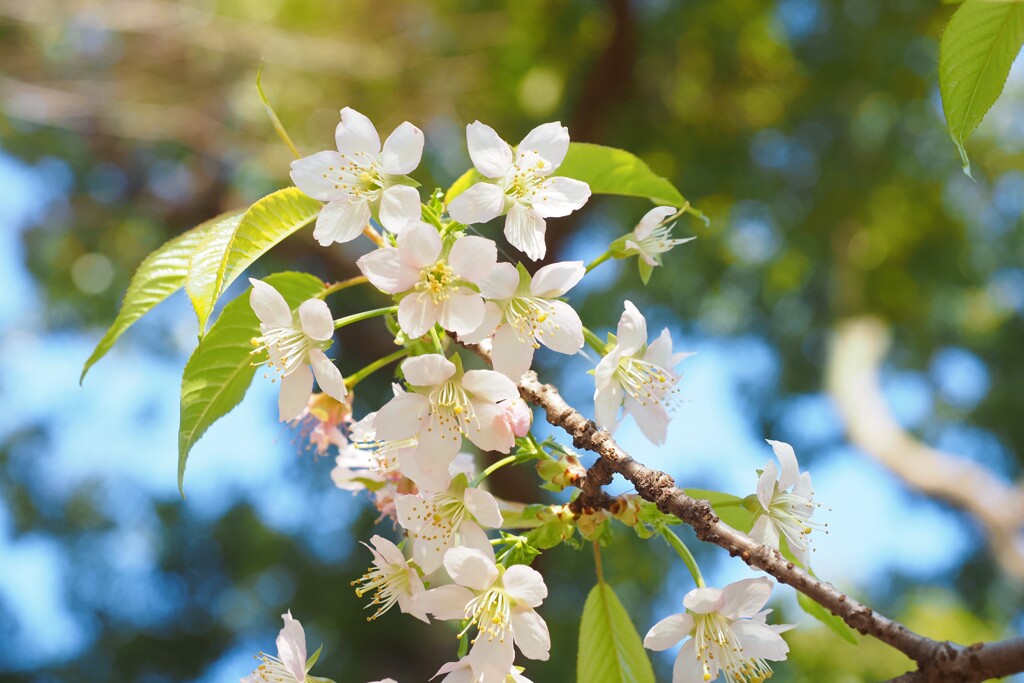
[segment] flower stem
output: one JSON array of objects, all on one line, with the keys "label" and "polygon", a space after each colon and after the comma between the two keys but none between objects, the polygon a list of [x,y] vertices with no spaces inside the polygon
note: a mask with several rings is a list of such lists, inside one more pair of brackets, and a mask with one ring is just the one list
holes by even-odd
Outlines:
[{"label": "flower stem", "polygon": [[370,223],[367,223],[363,230],[363,234],[365,235],[379,247],[384,247],[385,243],[384,238],[374,229]]},{"label": "flower stem", "polygon": [[334,320],[335,330],[353,323],[372,318],[393,313],[397,311],[397,306],[389,306],[391,307],[380,308],[362,312]]},{"label": "flower stem", "polygon": [[593,349],[603,355],[607,354],[608,349],[606,344],[600,340],[600,338],[587,327],[583,327],[583,333],[586,341]]},{"label": "flower stem", "polygon": [[348,288],[366,283],[369,280],[364,276],[358,276],[342,280],[328,286],[322,291],[316,295],[316,298],[323,299],[333,294]]},{"label": "flower stem", "polygon": [[588,273],[599,265],[611,258],[612,254],[611,250],[609,249],[589,263],[586,267],[584,271]]},{"label": "flower stem", "polygon": [[434,343],[436,351],[441,355],[445,355],[444,347],[440,338],[437,332],[436,325],[430,329],[430,334],[432,339]]},{"label": "flower stem", "polygon": [[294,144],[270,103],[264,93],[261,82],[263,64],[262,61],[257,71],[256,85],[259,96],[266,110],[275,131],[297,159],[303,157]]},{"label": "flower stem", "polygon": [[676,534],[667,526],[662,526],[660,532],[667,542],[679,555],[690,572],[698,588],[705,588],[705,583],[696,561],[694,557],[688,548]]},{"label": "flower stem", "polygon": [[374,372],[391,363],[408,355],[410,349],[404,348],[375,361],[349,376],[345,381],[346,387],[350,389],[354,388],[358,383]]},{"label": "flower stem", "polygon": [[513,454],[505,457],[492,464],[474,478],[470,484],[471,487],[478,487],[488,476],[502,467],[515,461],[517,456]]},{"label": "flower stem", "polygon": [[599,584],[604,584],[603,572],[600,549],[600,545],[596,540],[591,544],[593,545],[595,564],[595,570]]}]

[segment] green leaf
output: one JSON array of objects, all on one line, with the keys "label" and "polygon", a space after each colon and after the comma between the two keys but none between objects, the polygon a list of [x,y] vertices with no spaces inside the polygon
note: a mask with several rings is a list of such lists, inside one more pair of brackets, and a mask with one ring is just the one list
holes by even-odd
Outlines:
[{"label": "green leaf", "polygon": [[200,337],[204,335],[207,322],[220,295],[243,271],[274,246],[316,218],[323,204],[305,195],[299,188],[289,187],[270,194],[253,204],[233,229],[224,228],[204,242],[190,265],[188,277],[190,285],[189,293],[199,321]]},{"label": "green leaf", "polygon": [[[259,334],[259,321],[249,304],[249,290],[225,306],[222,314],[187,362],[182,379],[179,442],[178,485],[181,490],[189,452],[205,431],[218,419],[226,414],[242,400],[257,369],[251,363],[251,339]],[[318,279],[308,274],[289,272],[270,275],[264,281],[276,288],[293,308],[321,291],[325,285]]]},{"label": "green leaf", "polygon": [[753,514],[743,506],[743,499],[733,495],[721,492],[688,488],[684,490],[686,494],[695,499],[708,500],[714,509],[716,515],[725,523],[741,532],[748,533],[753,525]]},{"label": "green leaf", "polygon": [[813,600],[809,597],[798,591],[797,594],[798,603],[805,613],[815,618],[844,640],[854,645],[858,644],[855,632],[841,619]]},{"label": "green leaf", "polygon": [[182,286],[185,280],[190,256],[206,235],[217,229],[223,224],[237,223],[244,212],[236,211],[223,214],[192,229],[168,241],[145,258],[132,277],[117,316],[84,365],[80,379],[81,383],[91,367],[105,355],[124,332],[139,319]]},{"label": "green leaf", "polygon": [[[657,204],[664,204],[681,207],[687,202],[670,181],[656,174],[638,157],[624,150],[587,143],[572,142],[566,157],[556,171],[555,175],[568,177],[587,182],[593,194],[605,194],[648,198]],[[450,187],[445,196],[446,204],[474,184],[485,179],[475,168],[466,172]]]},{"label": "green leaf", "polygon": [[970,164],[964,145],[969,135],[979,124],[1000,95],[1012,65],[1024,42],[1024,3],[968,0],[954,13],[943,34],[940,44],[939,69],[939,82],[944,111],[951,136],[961,156],[964,172],[970,175]]},{"label": "green leaf", "polygon": [[577,663],[577,683],[654,683],[655,679],[651,665],[641,639],[622,604],[609,586],[600,581],[589,593],[582,615]]},{"label": "green leaf", "polygon": [[311,670],[318,660],[322,652],[323,647],[322,643],[318,648],[307,660],[305,665],[305,669],[307,673]]}]

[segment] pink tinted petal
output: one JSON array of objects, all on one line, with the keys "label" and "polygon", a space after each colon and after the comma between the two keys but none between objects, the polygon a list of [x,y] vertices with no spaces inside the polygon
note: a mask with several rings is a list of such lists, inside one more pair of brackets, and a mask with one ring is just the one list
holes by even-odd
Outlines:
[{"label": "pink tinted petal", "polygon": [[514,294],[520,282],[520,275],[518,270],[512,263],[502,262],[496,264],[486,278],[476,283],[479,287],[482,295],[488,299],[501,300],[511,298]]},{"label": "pink tinted petal", "polygon": [[473,410],[475,419],[468,424],[467,437],[480,449],[486,451],[494,451],[508,454],[514,444],[514,436],[511,430],[511,426],[506,418],[504,409],[499,405],[494,403],[472,400]]},{"label": "pink tinted petal", "polygon": [[491,528],[499,528],[502,523],[502,516],[495,498],[489,492],[474,487],[470,487],[464,490],[464,503],[466,507],[480,525]]},{"label": "pink tinted petal", "polygon": [[459,340],[465,343],[474,344],[479,343],[490,337],[501,322],[503,314],[500,308],[492,302],[486,301],[484,307],[484,314],[480,325],[474,330],[468,333],[459,335]]},{"label": "pink tinted petal", "polygon": [[405,563],[405,559],[401,550],[393,543],[389,540],[379,535],[375,535],[371,537],[370,541],[374,548],[387,563],[400,565]]},{"label": "pink tinted petal", "polygon": [[446,585],[419,593],[413,598],[413,605],[418,609],[431,614],[441,620],[461,619],[465,616],[464,612],[467,604],[474,597],[471,591],[461,585]]},{"label": "pink tinted petal", "polygon": [[278,403],[279,409],[279,420],[283,422],[293,420],[301,414],[307,403],[312,392],[313,384],[313,374],[308,365],[301,365],[280,380],[281,385]]},{"label": "pink tinted petal", "polygon": [[736,581],[726,586],[722,591],[724,601],[723,605],[718,611],[728,618],[745,618],[750,617],[760,611],[770,597],[774,584],[771,580],[765,577]]},{"label": "pink tinted petal", "polygon": [[252,288],[250,292],[250,305],[261,322],[269,328],[291,327],[292,321],[292,312],[282,295],[272,286],[260,280],[249,278]]},{"label": "pink tinted petal", "polygon": [[303,302],[299,307],[298,312],[303,333],[314,340],[323,341],[333,338],[334,328],[333,318],[328,306],[323,300],[314,298]]},{"label": "pink tinted petal", "polygon": [[342,374],[335,364],[319,349],[310,349],[309,358],[316,381],[322,391],[338,401],[343,401],[347,391]]},{"label": "pink tinted petal", "polygon": [[656,623],[649,631],[645,637],[643,644],[645,648],[656,651],[661,651],[670,648],[691,633],[694,627],[694,620],[691,614],[686,613],[672,615]]},{"label": "pink tinted petal", "polygon": [[532,260],[538,260],[544,257],[546,250],[546,245],[544,239],[546,224],[543,218],[530,207],[516,203],[509,211],[505,224],[504,233],[510,244],[522,251]]},{"label": "pink tinted petal", "polygon": [[284,626],[277,637],[276,642],[279,658],[289,672],[299,681],[304,680],[306,675],[305,667],[307,652],[304,630],[300,622],[292,617],[289,611],[282,615]]},{"label": "pink tinted petal", "polygon": [[413,393],[402,393],[391,400],[378,411],[373,422],[377,438],[384,440],[400,440],[415,437],[420,428],[422,419],[429,407],[429,402],[426,397]]},{"label": "pink tinted petal", "polygon": [[665,369],[672,369],[674,365],[673,360],[671,335],[668,329],[664,328],[659,336],[655,341],[651,342],[644,354],[643,359],[647,362],[651,363]]},{"label": "pink tinted petal", "polygon": [[520,164],[525,161],[531,163],[542,162],[539,175],[547,175],[556,169],[563,161],[569,148],[570,139],[568,129],[557,122],[550,122],[538,126],[529,132],[519,145],[517,149],[517,158]]},{"label": "pink tinted petal", "polygon": [[493,366],[495,370],[515,382],[519,381],[523,374],[530,369],[534,355],[534,348],[532,340],[522,340],[510,325],[504,324],[499,327],[495,333],[492,346],[492,356]]},{"label": "pink tinted petal", "polygon": [[478,328],[483,320],[485,309],[484,301],[477,292],[461,287],[447,296],[440,305],[437,315],[437,320],[445,330],[451,331],[457,334],[467,334]]},{"label": "pink tinted petal", "polygon": [[669,206],[659,206],[650,210],[643,216],[633,232],[638,241],[644,239],[650,235],[663,221],[677,212],[676,208]]},{"label": "pink tinted petal", "polygon": [[432,226],[421,221],[411,226],[407,226],[404,232],[398,238],[398,249],[403,262],[410,266],[418,269],[435,264],[441,254],[442,246],[442,241],[436,229]]},{"label": "pink tinted petal", "polygon": [[390,233],[399,234],[404,232],[411,223],[418,222],[421,218],[421,208],[419,194],[415,188],[404,185],[394,185],[382,191],[379,213],[380,222]]},{"label": "pink tinted petal", "polygon": [[698,614],[706,614],[720,610],[725,600],[722,589],[709,588],[697,588],[690,591],[684,598],[683,602],[686,608]]},{"label": "pink tinted petal", "polygon": [[662,403],[655,403],[649,400],[645,403],[641,403],[628,394],[624,398],[624,409],[631,414],[644,436],[655,445],[661,446],[666,442],[668,425],[670,421],[670,416]]},{"label": "pink tinted petal", "polygon": [[494,183],[484,182],[478,182],[454,198],[448,205],[448,213],[453,220],[466,225],[485,223],[504,213],[506,199],[503,189]]},{"label": "pink tinted petal", "polygon": [[785,660],[789,649],[788,644],[774,629],[764,624],[753,621],[741,620],[732,624],[733,631],[738,637],[743,650],[744,658],[773,660],[778,661]]},{"label": "pink tinted petal", "polygon": [[436,458],[417,457],[417,449],[403,449],[399,452],[398,459],[399,471],[406,477],[414,482],[420,491],[435,493],[447,490],[451,482],[451,476],[447,466]]},{"label": "pink tinted petal", "polygon": [[490,178],[501,178],[511,169],[513,157],[511,147],[488,125],[476,121],[467,126],[467,143],[470,156],[476,169],[484,176]]},{"label": "pink tinted petal", "polygon": [[413,386],[433,386],[443,383],[454,375],[456,371],[455,365],[441,354],[434,353],[411,357],[402,362],[401,369],[407,382]]},{"label": "pink tinted petal", "polygon": [[399,523],[403,528],[411,532],[418,532],[425,524],[430,512],[430,508],[420,495],[400,494],[394,498],[396,512]]},{"label": "pink tinted petal", "polygon": [[489,558],[491,562],[496,562],[493,548],[485,532],[475,521],[465,519],[459,529],[459,543],[465,547],[475,549],[479,551]]},{"label": "pink tinted petal", "polygon": [[766,439],[772,448],[781,465],[781,472],[779,478],[779,486],[780,490],[786,490],[796,484],[799,474],[799,469],[797,460],[794,450],[790,444],[783,442]]},{"label": "pink tinted petal", "polygon": [[441,308],[426,291],[408,295],[399,303],[397,316],[400,327],[410,338],[416,338],[425,335],[438,321],[441,314]]},{"label": "pink tinted petal", "polygon": [[462,278],[476,284],[488,277],[495,267],[497,259],[497,247],[493,240],[477,236],[465,235],[456,240],[449,254],[448,261],[455,273]]},{"label": "pink tinted petal", "polygon": [[336,142],[339,152],[350,160],[360,165],[365,165],[371,161],[370,157],[376,157],[381,148],[378,132],[367,117],[351,108],[345,107],[341,112],[341,120],[336,129]]},{"label": "pink tinted petal", "polygon": [[588,200],[591,195],[590,186],[584,182],[560,176],[556,176],[545,180],[532,196],[531,201],[534,211],[539,215],[546,218],[559,217],[565,216],[581,208]]},{"label": "pink tinted petal", "polygon": [[356,239],[363,231],[370,219],[370,210],[369,205],[365,199],[354,198],[334,201],[327,204],[318,216],[314,230],[313,236],[321,246],[329,246],[334,243],[343,243]]},{"label": "pink tinted petal", "polygon": [[531,609],[525,610],[513,609],[511,616],[511,624],[516,645],[524,656],[530,659],[545,661],[549,658],[550,644],[550,635],[545,621]]},{"label": "pink tinted petal", "polygon": [[647,330],[645,318],[631,302],[627,300],[624,303],[624,311],[620,318],[617,329],[617,344],[623,355],[635,355],[647,342]]},{"label": "pink tinted petal", "polygon": [[540,573],[530,567],[523,565],[514,565],[507,569],[502,578],[503,585],[507,593],[518,603],[533,608],[538,607],[548,595],[548,590]]},{"label": "pink tinted petal", "polygon": [[395,175],[404,175],[412,172],[420,164],[424,143],[424,136],[421,130],[407,121],[401,124],[388,136],[383,146],[381,161],[383,171],[388,174]]},{"label": "pink tinted petal", "polygon": [[292,161],[290,166],[291,170],[290,175],[294,184],[308,196],[321,201],[331,201],[347,197],[348,193],[338,188],[338,170],[345,162],[337,151],[322,151],[307,157]]},{"label": "pink tinted petal", "polygon": [[530,287],[530,291],[533,296],[544,298],[555,298],[563,295],[580,281],[585,274],[586,270],[582,261],[571,261],[551,264],[538,269],[533,276]]},{"label": "pink tinted petal", "polygon": [[466,372],[462,379],[462,384],[464,388],[476,397],[479,397],[491,402],[496,402],[504,400],[512,400],[519,397],[518,390],[513,382],[499,373],[489,370],[471,370]]},{"label": "pink tinted petal", "polygon": [[775,487],[778,474],[778,470],[774,461],[769,461],[765,466],[758,480],[757,487],[757,497],[762,506],[765,511],[769,511],[771,502],[774,495]]},{"label": "pink tinted petal", "polygon": [[474,549],[463,547],[454,547],[444,555],[444,566],[450,577],[458,584],[477,591],[483,591],[490,587],[497,578],[499,573],[495,563],[488,558],[484,553]]},{"label": "pink tinted petal", "polygon": [[392,248],[381,248],[364,255],[357,260],[356,265],[372,284],[379,289],[387,293],[396,294],[410,290],[419,279],[420,271],[402,261],[398,249]]},{"label": "pink tinted petal", "polygon": [[551,314],[555,324],[547,329],[543,336],[538,337],[539,341],[547,347],[557,352],[570,355],[576,354],[584,345],[584,340],[581,320],[575,310],[567,303],[553,299],[549,303],[553,310]]}]

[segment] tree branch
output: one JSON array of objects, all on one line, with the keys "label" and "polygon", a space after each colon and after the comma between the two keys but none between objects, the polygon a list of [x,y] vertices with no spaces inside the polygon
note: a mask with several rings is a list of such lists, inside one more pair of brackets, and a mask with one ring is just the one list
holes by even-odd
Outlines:
[{"label": "tree branch", "polygon": [[[845,621],[850,627],[884,642],[917,662],[919,670],[898,680],[920,683],[974,683],[1024,670],[1024,637],[993,643],[979,643],[967,647],[947,641],[936,641],[916,633],[844,594],[828,582],[821,581],[786,559],[778,550],[759,544],[721,521],[708,501],[693,499],[676,486],[671,475],[647,467],[630,457],[606,430],[600,429],[566,402],[554,386],[540,382],[535,372],[529,371],[517,385],[524,400],[543,409],[548,422],[571,435],[575,447],[596,453],[604,464],[592,467],[588,473],[595,480],[582,482],[584,495],[595,496],[616,472],[633,484],[640,496],[656,505],[664,513],[673,515],[693,527],[699,539],[723,548],[752,567],[768,573],[780,583],[790,585]],[[486,361],[491,362],[487,344],[466,346]]]}]

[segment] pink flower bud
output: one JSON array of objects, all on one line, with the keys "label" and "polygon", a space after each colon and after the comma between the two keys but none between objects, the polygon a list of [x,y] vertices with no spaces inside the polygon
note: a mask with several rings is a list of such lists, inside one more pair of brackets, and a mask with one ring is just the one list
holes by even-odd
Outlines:
[{"label": "pink flower bud", "polygon": [[503,405],[505,409],[506,418],[513,432],[516,437],[524,437],[529,433],[532,422],[532,412],[528,406],[522,399],[517,398],[510,401],[506,401]]}]

